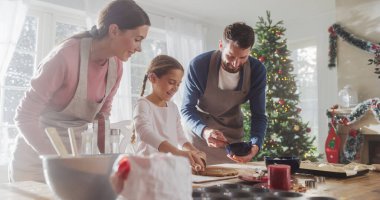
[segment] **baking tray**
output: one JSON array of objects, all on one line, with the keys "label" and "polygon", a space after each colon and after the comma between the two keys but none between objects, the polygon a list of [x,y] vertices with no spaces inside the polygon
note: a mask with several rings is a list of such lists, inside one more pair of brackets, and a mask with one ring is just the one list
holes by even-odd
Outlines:
[{"label": "baking tray", "polygon": [[356,174],[352,175],[347,175],[346,172],[336,172],[332,171],[316,170],[311,169],[299,168],[297,171],[297,173],[302,173],[309,174],[317,176],[331,177],[334,178],[349,178],[364,175],[368,173],[369,171],[369,169],[358,170]]}]

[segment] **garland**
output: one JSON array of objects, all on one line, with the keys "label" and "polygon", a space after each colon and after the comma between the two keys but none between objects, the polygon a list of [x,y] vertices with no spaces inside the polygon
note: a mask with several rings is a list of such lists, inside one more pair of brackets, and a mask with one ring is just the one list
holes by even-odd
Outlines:
[{"label": "garland", "polygon": [[337,48],[337,40],[338,36],[352,45],[370,53],[376,54],[375,55],[374,59],[369,59],[369,65],[373,65],[372,64],[376,65],[375,72],[373,73],[378,74],[380,74],[380,69],[376,66],[380,66],[380,44],[378,44],[363,40],[358,38],[354,35],[350,33],[345,30],[338,24],[333,24],[333,25],[329,27],[328,32],[330,33],[329,38],[329,62],[328,67],[331,68],[336,66]]},{"label": "garland", "polygon": [[342,163],[347,164],[352,162],[353,161],[354,161],[358,154],[357,153],[359,152],[364,140],[364,136],[362,134],[360,129],[356,130],[355,129],[351,129],[346,139],[345,145],[344,145],[342,153],[341,151],[340,163]]},{"label": "garland", "polygon": [[[330,124],[329,122],[329,128],[336,133],[336,130],[338,123],[346,126],[354,123],[361,119],[370,109],[374,115],[375,119],[380,122],[380,98],[373,98],[365,101],[357,105],[353,110],[348,116],[343,116],[335,115],[335,109],[339,108],[336,104],[333,108],[332,106],[332,111],[327,110],[327,116],[332,119]],[[348,163],[352,162],[356,158],[364,139],[362,134],[360,128],[356,130],[351,128],[345,142],[343,149],[340,156],[340,163]],[[334,141],[330,141],[331,145],[335,145]]]},{"label": "garland", "polygon": [[336,122],[337,122],[344,125],[349,125],[355,123],[365,115],[367,111],[371,110],[374,115],[375,119],[379,122],[380,122],[380,99],[378,98],[373,98],[365,101],[357,105],[353,110],[350,115],[346,116],[338,116],[334,114],[334,109],[338,108],[336,107],[338,106],[334,106],[332,111],[327,111],[327,116],[330,118],[334,118]]}]

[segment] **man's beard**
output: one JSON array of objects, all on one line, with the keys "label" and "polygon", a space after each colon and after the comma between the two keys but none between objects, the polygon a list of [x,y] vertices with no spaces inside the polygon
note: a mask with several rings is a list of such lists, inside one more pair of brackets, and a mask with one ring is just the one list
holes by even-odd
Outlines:
[{"label": "man's beard", "polygon": [[239,72],[242,68],[243,65],[239,65],[238,67],[234,68],[230,67],[230,65],[229,65],[223,61],[222,60],[222,64],[221,65],[224,70],[230,73],[235,73]]}]

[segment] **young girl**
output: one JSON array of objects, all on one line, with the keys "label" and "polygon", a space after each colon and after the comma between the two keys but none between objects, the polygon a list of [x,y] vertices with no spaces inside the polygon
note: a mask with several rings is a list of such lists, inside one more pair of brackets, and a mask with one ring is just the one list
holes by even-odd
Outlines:
[{"label": "young girl", "polygon": [[[141,97],[136,103],[133,117],[138,144],[137,152],[144,155],[148,155],[155,152],[171,153],[178,156],[188,157],[194,171],[203,171],[205,167],[205,153],[198,150],[187,140],[184,134],[181,123],[180,116],[177,106],[170,100],[177,91],[180,85],[184,72],[182,65],[175,59],[166,55],[159,55],[152,60],[144,78]],[[146,84],[148,78],[152,85],[152,93],[145,97],[143,97]],[[180,145],[181,149],[176,147]]]}]

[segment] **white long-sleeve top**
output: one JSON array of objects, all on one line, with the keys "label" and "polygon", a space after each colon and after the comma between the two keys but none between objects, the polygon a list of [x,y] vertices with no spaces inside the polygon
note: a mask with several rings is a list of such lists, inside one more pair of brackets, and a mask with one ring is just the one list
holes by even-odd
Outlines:
[{"label": "white long-sleeve top", "polygon": [[134,109],[133,118],[136,134],[137,146],[137,153],[141,155],[149,155],[155,152],[158,152],[158,148],[160,144],[166,140],[167,141],[174,146],[178,146],[182,147],[184,143],[189,142],[185,136],[181,122],[179,111],[176,105],[172,101],[167,102],[167,107],[160,107],[154,104],[144,97],[141,97],[137,102]]}]

